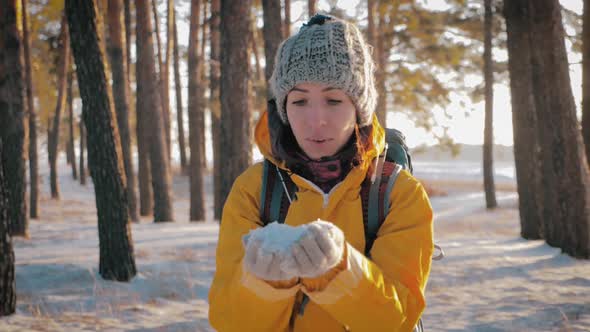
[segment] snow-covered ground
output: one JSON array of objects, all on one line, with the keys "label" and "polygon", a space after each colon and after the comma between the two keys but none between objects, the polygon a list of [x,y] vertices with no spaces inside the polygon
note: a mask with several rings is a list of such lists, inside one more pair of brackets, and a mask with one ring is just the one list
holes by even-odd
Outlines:
[{"label": "snow-covered ground", "polygon": [[[30,239],[16,238],[14,242],[16,255],[17,313],[0,319],[0,331],[209,331],[207,294],[215,268],[214,255],[219,225],[212,220],[202,223],[188,223],[188,178],[176,175],[174,183],[176,223],[153,224],[148,217],[132,227],[138,275],[129,283],[103,281],[98,274],[98,238],[92,185],[81,186],[71,178],[70,171],[62,161],[60,171],[61,201],[49,200],[47,174],[44,170],[40,210],[41,218],[30,222]],[[590,262],[573,259],[539,241],[520,240],[516,193],[510,189],[497,192],[501,208],[489,213],[484,209],[484,196],[477,181],[457,183],[456,178],[432,183],[450,194],[431,199],[436,214],[435,227],[436,241],[445,249],[446,259],[434,263],[427,293],[428,307],[423,317],[426,331],[590,331]],[[211,193],[211,176],[206,177],[206,192]],[[207,196],[207,204],[211,218],[211,195]]]}]

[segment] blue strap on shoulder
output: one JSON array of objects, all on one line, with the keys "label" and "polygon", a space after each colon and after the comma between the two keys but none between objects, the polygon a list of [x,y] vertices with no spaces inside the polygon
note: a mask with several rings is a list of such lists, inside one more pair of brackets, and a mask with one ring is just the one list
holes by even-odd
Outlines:
[{"label": "blue strap on shoulder", "polygon": [[387,215],[391,208],[389,200],[395,183],[397,178],[399,174],[403,168],[400,164],[396,164],[394,169],[388,181],[384,197],[383,198],[383,216],[387,216]]},{"label": "blue strap on shoulder", "polygon": [[[266,207],[266,194],[268,178],[268,171],[270,166],[270,162],[266,159],[264,159],[263,164],[262,182],[261,186],[260,203],[259,212],[259,216],[264,216],[264,212]],[[263,223],[267,222],[266,220],[262,220]]]},{"label": "blue strap on shoulder", "polygon": [[367,229],[365,249],[365,255],[370,259],[370,249],[377,235],[380,226],[379,217],[379,192],[382,174],[387,152],[387,144],[384,153],[380,156],[378,156],[378,160],[374,175],[371,180],[371,183],[369,191],[369,197],[367,211]]},{"label": "blue strap on shoulder", "polygon": [[[270,201],[269,223],[276,222],[282,223],[285,221],[280,219],[280,214],[281,204],[283,199],[284,191],[282,184],[282,179],[275,177],[272,191],[271,202]],[[269,166],[268,172],[272,171]],[[278,169],[277,167],[277,172],[281,172]]]}]

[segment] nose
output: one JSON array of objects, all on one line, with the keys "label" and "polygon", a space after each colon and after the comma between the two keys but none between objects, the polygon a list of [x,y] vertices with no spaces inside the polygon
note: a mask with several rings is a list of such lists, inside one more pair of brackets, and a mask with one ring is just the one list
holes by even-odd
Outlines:
[{"label": "nose", "polygon": [[326,109],[322,105],[318,103],[314,103],[310,108],[307,116],[308,122],[308,126],[313,129],[318,129],[323,127],[327,125],[328,119]]}]

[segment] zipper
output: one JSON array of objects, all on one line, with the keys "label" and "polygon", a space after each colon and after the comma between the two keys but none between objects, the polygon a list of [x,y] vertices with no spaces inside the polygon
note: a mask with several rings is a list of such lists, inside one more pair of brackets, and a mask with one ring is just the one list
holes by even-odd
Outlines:
[{"label": "zipper", "polygon": [[322,195],[323,200],[322,209],[324,209],[327,207],[329,200],[331,194],[341,185],[343,181],[340,182],[333,187],[328,193],[324,193],[323,190],[316,185],[312,182],[302,177],[299,177],[307,183],[316,191],[321,195]]}]

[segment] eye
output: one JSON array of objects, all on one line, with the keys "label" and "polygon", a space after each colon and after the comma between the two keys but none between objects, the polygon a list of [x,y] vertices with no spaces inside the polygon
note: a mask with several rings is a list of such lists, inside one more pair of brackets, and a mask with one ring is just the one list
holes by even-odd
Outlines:
[{"label": "eye", "polygon": [[342,103],[342,100],[334,99],[328,99],[328,101],[327,101],[329,105],[338,105]]},{"label": "eye", "polygon": [[296,100],[292,102],[292,104],[298,106],[302,106],[306,105],[307,101],[306,99],[298,99],[300,100]]}]

